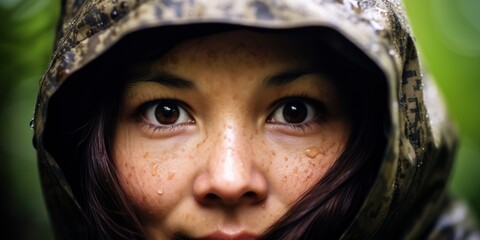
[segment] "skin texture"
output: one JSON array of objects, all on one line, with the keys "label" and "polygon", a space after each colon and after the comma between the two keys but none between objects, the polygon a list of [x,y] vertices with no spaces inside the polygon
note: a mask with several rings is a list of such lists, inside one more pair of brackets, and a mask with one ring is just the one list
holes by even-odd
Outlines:
[{"label": "skin texture", "polygon": [[[129,82],[122,99],[122,107],[117,122],[113,148],[113,153],[121,185],[139,213],[148,239],[166,239],[176,236],[199,238],[221,233],[223,237],[236,237],[247,234],[257,236],[278,220],[293,203],[324,175],[341,153],[349,135],[350,127],[347,111],[341,102],[342,97],[333,79],[321,73],[321,53],[313,53],[311,43],[295,44],[297,37],[257,33],[246,31],[236,31],[212,35],[182,42],[161,57],[148,63],[143,69],[149,74],[141,74]],[[160,128],[153,110],[157,99],[175,99],[185,111],[181,112],[177,122]],[[313,117],[299,124],[286,123],[281,108],[292,99],[306,103]],[[302,73],[280,84],[270,84],[275,77],[291,71]],[[182,85],[168,83],[164,80],[153,81],[166,74],[190,82]],[[324,107],[317,108],[306,99],[312,99]]]}]

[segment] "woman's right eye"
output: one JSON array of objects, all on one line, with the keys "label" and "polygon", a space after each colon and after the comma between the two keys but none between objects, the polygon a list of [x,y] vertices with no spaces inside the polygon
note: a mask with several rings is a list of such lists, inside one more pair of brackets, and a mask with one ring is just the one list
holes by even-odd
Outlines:
[{"label": "woman's right eye", "polygon": [[185,124],[191,124],[195,122],[194,120],[187,111],[184,107],[182,107],[183,104],[175,100],[159,100],[148,103],[143,109],[143,116],[148,123],[149,124],[156,128],[170,128]]}]

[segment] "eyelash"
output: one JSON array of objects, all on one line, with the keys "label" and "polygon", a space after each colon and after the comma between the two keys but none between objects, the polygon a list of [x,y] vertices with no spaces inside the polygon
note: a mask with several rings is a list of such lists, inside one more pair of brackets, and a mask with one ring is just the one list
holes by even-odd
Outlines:
[{"label": "eyelash", "polygon": [[[290,127],[291,129],[305,132],[316,124],[321,123],[324,119],[326,110],[324,104],[307,96],[306,94],[295,94],[280,99],[275,102],[268,108],[270,113],[265,122],[273,125]],[[176,105],[180,108],[184,109],[191,119],[193,119],[191,123],[196,123],[191,114],[192,110],[187,104],[180,100],[173,98],[161,98],[163,97],[145,101],[134,111],[134,117],[141,123],[154,133],[158,131],[174,131],[182,127],[189,125],[190,123],[183,123],[164,126],[157,126],[151,123],[147,120],[146,113],[149,108],[158,104],[168,102],[174,103]],[[303,102],[309,104],[314,108],[315,114],[312,120],[302,123],[290,123],[274,122],[270,121],[272,114],[284,105],[292,102]]]},{"label": "eyelash", "polygon": [[286,126],[292,128],[292,129],[301,131],[305,133],[308,129],[312,129],[315,124],[319,124],[325,119],[326,111],[325,105],[321,102],[311,98],[307,94],[301,93],[300,94],[296,94],[288,96],[278,100],[269,108],[271,113],[268,117],[267,122],[271,118],[270,116],[282,106],[288,103],[295,102],[303,102],[309,104],[314,108],[315,112],[313,119],[307,122],[301,123],[291,123],[269,122],[272,124],[279,126]]},{"label": "eyelash", "polygon": [[[173,103],[180,108],[184,109],[187,114],[193,119],[192,115],[190,113],[192,112],[190,107],[182,101],[174,98],[165,98],[161,97],[159,98],[155,98],[151,100],[146,100],[135,110],[134,115],[135,119],[146,127],[154,133],[158,131],[174,131],[189,124],[190,123],[185,123],[177,124],[162,126],[157,126],[151,123],[147,119],[147,111],[149,108],[161,103],[165,103],[168,102]],[[196,122],[194,119],[192,123]]]}]

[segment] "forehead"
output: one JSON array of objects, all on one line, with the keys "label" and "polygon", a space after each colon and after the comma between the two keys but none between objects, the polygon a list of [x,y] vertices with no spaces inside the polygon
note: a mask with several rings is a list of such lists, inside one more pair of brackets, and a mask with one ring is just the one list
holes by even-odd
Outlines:
[{"label": "forehead", "polygon": [[304,63],[313,60],[312,50],[313,46],[306,38],[296,34],[297,35],[282,33],[265,33],[246,30],[239,30],[209,35],[204,37],[191,39],[180,42],[164,55],[155,62],[166,70],[179,65],[210,65],[214,64],[217,67],[232,65],[236,67],[264,67],[275,62],[284,62],[288,64],[297,61]]}]

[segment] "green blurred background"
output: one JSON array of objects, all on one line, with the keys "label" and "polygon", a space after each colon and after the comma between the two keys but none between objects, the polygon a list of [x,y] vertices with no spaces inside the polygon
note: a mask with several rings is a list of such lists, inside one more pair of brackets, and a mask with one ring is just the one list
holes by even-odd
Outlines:
[{"label": "green blurred background", "polygon": [[[0,0],[0,124],[0,160],[4,163],[0,169],[0,193],[1,227],[3,236],[12,236],[12,239],[53,239],[39,186],[35,152],[31,144],[32,132],[28,125],[32,117],[39,80],[48,64],[53,41],[55,25],[59,10],[59,0]],[[425,65],[433,75],[445,97],[448,108],[456,122],[461,136],[461,143],[457,155],[458,159],[456,163],[450,185],[454,193],[471,204],[477,213],[480,213],[480,126],[480,115],[478,106],[480,102],[480,35],[480,0],[404,0]]]}]

